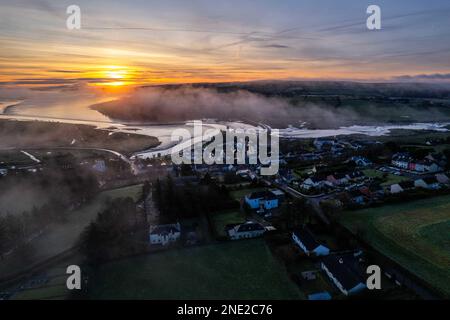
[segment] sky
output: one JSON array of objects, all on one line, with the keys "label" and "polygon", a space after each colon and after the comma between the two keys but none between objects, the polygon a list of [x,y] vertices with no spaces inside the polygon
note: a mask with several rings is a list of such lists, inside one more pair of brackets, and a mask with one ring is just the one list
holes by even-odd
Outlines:
[{"label": "sky", "polygon": [[[116,87],[170,83],[216,82],[283,79],[337,79],[371,81],[450,81],[450,2],[446,0],[369,0],[238,0],[217,1],[201,0],[126,0],[86,0],[0,0],[0,86],[64,86],[82,83],[93,86]],[[372,4],[380,5],[382,30],[370,30],[366,29],[367,7]],[[81,30],[66,29],[66,7],[75,4],[81,8]]]}]

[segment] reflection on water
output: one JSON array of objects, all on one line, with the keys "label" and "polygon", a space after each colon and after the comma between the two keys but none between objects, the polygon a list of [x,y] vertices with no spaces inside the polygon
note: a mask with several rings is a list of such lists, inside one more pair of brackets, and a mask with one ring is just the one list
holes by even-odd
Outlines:
[{"label": "reflection on water", "polygon": [[[151,157],[157,154],[163,155],[169,154],[171,149],[177,142],[170,141],[173,130],[181,128],[187,129],[195,140],[196,138],[192,122],[172,124],[133,124],[111,119],[90,108],[92,104],[104,102],[112,99],[90,94],[75,94],[70,92],[63,96],[57,96],[51,95],[28,100],[22,101],[0,101],[0,113],[6,108],[7,112],[0,114],[0,118],[27,121],[33,120],[91,125],[101,129],[105,129],[115,132],[133,133],[157,137],[161,143],[158,147],[137,153],[137,157]],[[394,129],[415,130],[448,131],[447,127],[450,123],[416,123],[412,124],[394,124],[374,126],[360,126],[356,125],[334,129],[313,129],[290,127],[279,130],[280,137],[297,139],[306,138],[315,138],[357,134],[371,136],[378,136],[387,135]],[[240,122],[217,122],[213,120],[203,121],[203,129],[238,129],[254,128],[253,125]],[[268,128],[268,125],[260,124],[259,127]]]}]

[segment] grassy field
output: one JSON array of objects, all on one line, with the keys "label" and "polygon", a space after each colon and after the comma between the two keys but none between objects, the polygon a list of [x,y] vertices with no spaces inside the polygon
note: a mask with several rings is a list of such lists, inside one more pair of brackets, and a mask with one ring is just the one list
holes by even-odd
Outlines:
[{"label": "grassy field", "polygon": [[270,251],[262,239],[231,242],[214,245],[175,250],[133,258],[104,265],[91,278],[89,294],[91,299],[299,299],[304,297],[294,283],[290,281],[283,266],[274,259]]},{"label": "grassy field", "polygon": [[374,169],[365,169],[367,170],[363,170],[363,172],[367,177],[384,179],[383,180],[385,181],[380,185],[383,186],[388,186],[404,181],[409,180],[409,178],[403,176],[399,176],[392,174],[388,173],[386,177],[384,177],[384,173]]},{"label": "grassy field", "polygon": [[429,283],[450,298],[450,196],[443,196],[406,203],[343,213],[342,224],[354,232],[362,232],[362,236],[375,248]]},{"label": "grassy field", "polygon": [[253,192],[261,191],[265,189],[263,188],[246,188],[248,189],[244,189],[233,191],[230,192],[231,197],[239,201],[241,201],[245,196],[250,194]]},{"label": "grassy field", "polygon": [[216,232],[217,235],[222,236],[226,236],[225,230],[225,226],[229,224],[237,224],[245,222],[245,218],[243,214],[241,212],[237,211],[226,211],[228,212],[217,213],[213,215],[212,214],[212,218]]}]

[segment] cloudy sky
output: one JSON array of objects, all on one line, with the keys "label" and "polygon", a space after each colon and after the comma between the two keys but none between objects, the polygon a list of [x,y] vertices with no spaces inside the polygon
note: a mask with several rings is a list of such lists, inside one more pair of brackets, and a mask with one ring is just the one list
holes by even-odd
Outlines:
[{"label": "cloudy sky", "polygon": [[[450,77],[450,4],[448,0],[339,0],[234,0],[220,1],[198,0],[130,0],[126,1],[60,0],[0,0],[0,85],[65,85],[83,82],[93,85],[111,85],[171,83],[213,81],[238,81],[262,79],[332,79],[430,81],[448,81]],[[380,5],[382,14],[382,30],[370,31],[366,28],[366,10],[369,4]],[[67,30],[66,25],[66,7],[74,3],[81,8],[81,30]]]}]

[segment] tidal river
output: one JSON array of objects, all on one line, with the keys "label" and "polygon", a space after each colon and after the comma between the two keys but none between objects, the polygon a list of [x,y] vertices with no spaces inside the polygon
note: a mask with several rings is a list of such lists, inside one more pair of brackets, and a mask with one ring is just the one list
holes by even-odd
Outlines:
[{"label": "tidal river", "polygon": [[[67,103],[62,107],[58,105],[44,106],[32,106],[15,102],[0,101],[0,106],[10,111],[3,113],[0,109],[0,119],[11,119],[23,121],[44,121],[91,125],[104,130],[109,130],[113,132],[122,132],[133,133],[157,137],[161,143],[158,147],[137,153],[135,157],[145,158],[170,154],[172,147],[179,143],[187,143],[187,140],[171,141],[171,136],[173,131],[180,128],[187,129],[191,134],[191,142],[201,141],[201,137],[194,130],[193,122],[162,124],[130,123],[111,119],[88,107],[78,102],[76,106],[67,107]],[[371,136],[378,136],[387,135],[394,129],[415,130],[448,131],[447,127],[450,123],[413,123],[411,124],[391,124],[372,126],[355,125],[333,129],[309,129],[305,127],[291,127],[279,129],[279,136],[285,138],[299,139],[306,138],[315,138],[357,134]],[[266,124],[248,124],[236,121],[232,122],[222,122],[211,120],[203,120],[203,132],[207,129],[218,129],[223,130],[227,129],[268,128]],[[13,107],[8,109],[8,105]]]}]

